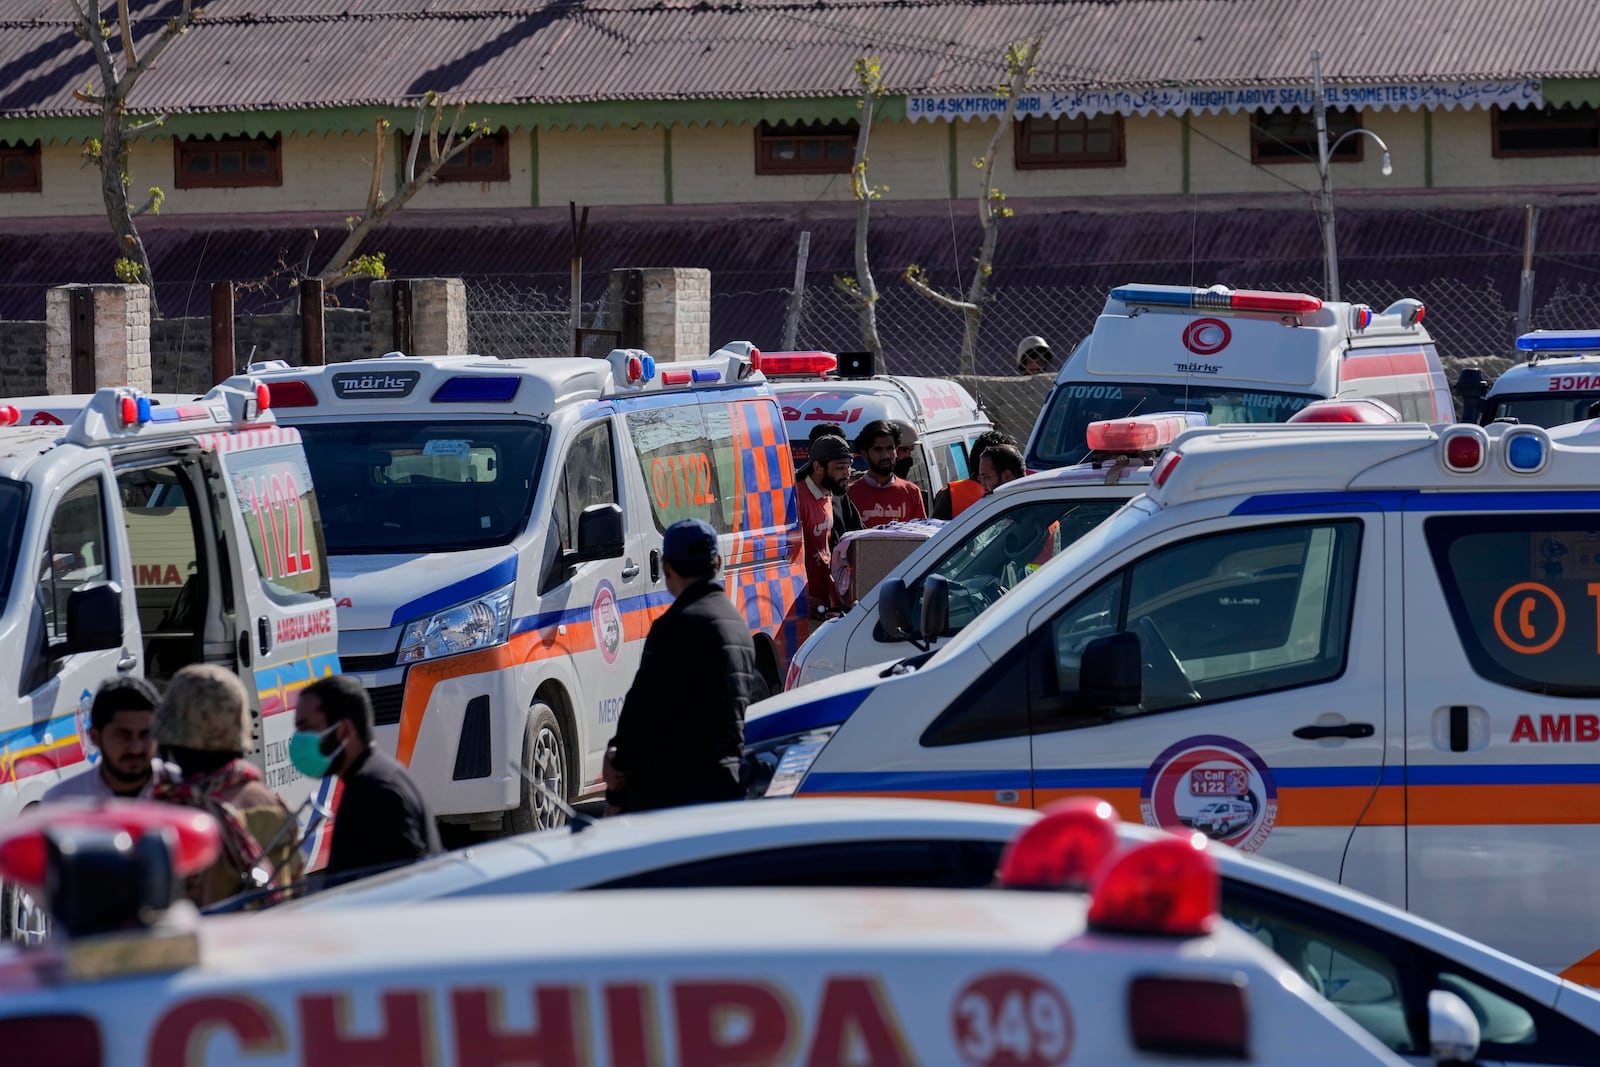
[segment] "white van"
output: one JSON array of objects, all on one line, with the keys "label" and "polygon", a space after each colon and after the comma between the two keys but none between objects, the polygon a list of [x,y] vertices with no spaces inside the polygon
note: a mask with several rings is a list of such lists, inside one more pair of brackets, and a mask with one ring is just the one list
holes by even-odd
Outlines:
[{"label": "white van", "polygon": [[779,399],[796,466],[807,463],[810,433],[819,424],[838,424],[852,443],[866,424],[879,419],[909,423],[915,427],[919,438],[909,479],[923,490],[930,506],[934,495],[949,482],[976,476],[968,467],[967,458],[971,442],[994,426],[978,402],[961,384],[945,379],[874,374],[863,353],[850,353],[845,374],[840,372],[840,356],[823,352],[762,353],[762,367]]},{"label": "white van", "polygon": [[[1201,802],[1256,797],[1255,815],[1220,839],[1360,889],[1580,982],[1600,985],[1600,911],[1592,905],[1600,864],[1600,739],[1597,602],[1600,592],[1600,433],[1553,441],[1541,427],[1496,425],[1208,428],[1189,431],[1162,455],[1145,493],[1081,538],[931,655],[849,672],[759,703],[746,720],[747,758],[772,778],[764,793],[928,796],[1026,807],[1085,792],[1104,797],[1129,819],[1173,828]],[[925,628],[940,629],[940,596],[925,588]]]},{"label": "white van", "polygon": [[[601,764],[652,622],[670,605],[661,570],[662,532],[680,518],[699,517],[719,530],[728,594],[750,622],[764,676],[773,691],[805,633],[804,575],[791,463],[779,408],[757,367],[761,355],[741,341],[707,359],[657,365],[645,352],[618,350],[608,357],[500,360],[475,356],[382,358],[316,368],[254,367],[272,387],[277,412],[303,434],[322,499],[345,670],[361,679],[373,698],[380,746],[405,764],[441,818],[520,831],[563,822],[562,803],[601,790]],[[539,776],[547,789],[533,787],[518,766]]]},{"label": "white van", "polygon": [[1068,358],[1033,429],[1025,456],[1030,472],[1081,462],[1086,452],[1085,431],[1090,422],[1172,410],[1201,411],[1211,426],[1230,423],[1280,423],[1313,400],[1337,397],[1372,397],[1386,402],[1408,420],[1429,423],[1455,421],[1454,405],[1436,347],[1422,324],[1427,309],[1416,299],[1401,299],[1379,314],[1365,305],[1327,302],[1305,294],[1130,283],[1112,290],[1092,332]]},{"label": "white van", "polygon": [[1600,400],[1600,330],[1579,331],[1538,331],[1518,337],[1516,345],[1528,361],[1510,367],[1488,387],[1480,370],[1466,368],[1458,378],[1458,391],[1463,397],[1463,420],[1487,425],[1497,419],[1509,419],[1546,428],[1589,419],[1593,408]]}]

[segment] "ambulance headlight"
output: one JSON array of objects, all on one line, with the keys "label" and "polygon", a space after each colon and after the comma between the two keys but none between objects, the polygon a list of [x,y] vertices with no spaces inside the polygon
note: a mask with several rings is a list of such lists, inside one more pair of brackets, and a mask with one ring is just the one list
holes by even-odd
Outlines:
[{"label": "ambulance headlight", "polygon": [[508,586],[484,596],[440,611],[430,616],[414,620],[406,625],[397,656],[398,664],[408,664],[495,646],[507,642],[511,620],[512,586]]},{"label": "ambulance headlight", "polygon": [[832,725],[782,737],[746,747],[744,754],[744,774],[747,796],[753,798],[793,795],[816,759],[839,727]]}]

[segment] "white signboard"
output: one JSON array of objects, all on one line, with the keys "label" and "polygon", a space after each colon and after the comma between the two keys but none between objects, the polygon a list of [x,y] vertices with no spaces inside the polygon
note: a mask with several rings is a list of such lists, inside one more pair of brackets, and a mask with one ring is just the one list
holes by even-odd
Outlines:
[{"label": "white signboard", "polygon": [[[1261,109],[1270,111],[1312,107],[1312,89],[1309,85],[1283,86],[1032,92],[1017,98],[1017,117],[1070,117],[1111,113],[1129,115],[1232,112]],[[1541,82],[1535,79],[1504,81],[1475,81],[1326,86],[1327,105],[1375,110],[1400,110],[1543,106]],[[907,114],[912,122],[999,117],[1005,110],[1006,98],[993,94],[917,95],[907,97]]]}]

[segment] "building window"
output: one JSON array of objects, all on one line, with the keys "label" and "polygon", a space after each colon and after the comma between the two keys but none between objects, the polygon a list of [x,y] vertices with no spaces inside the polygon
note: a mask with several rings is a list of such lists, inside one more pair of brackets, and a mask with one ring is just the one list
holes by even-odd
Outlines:
[{"label": "building window", "polygon": [[[504,128],[485,135],[454,155],[442,165],[433,179],[437,182],[508,182],[510,178],[508,131]],[[428,160],[428,147],[425,141],[418,149],[417,168],[419,172],[426,167]],[[402,168],[410,152],[412,139],[410,135],[401,135]]]},{"label": "building window", "polygon": [[858,126],[856,122],[831,121],[802,123],[761,123],[757,128],[756,174],[768,175],[793,174],[848,174],[853,163]]},{"label": "building window", "polygon": [[1121,166],[1125,164],[1124,129],[1122,115],[1106,115],[1050,118],[1046,117],[1026,117],[1016,124],[1015,165],[1017,169],[1032,169]]},{"label": "building window", "polygon": [[1600,114],[1593,105],[1556,107],[1492,109],[1493,157],[1500,158],[1535,157],[1590,154],[1600,154]]},{"label": "building window", "polygon": [[277,135],[271,138],[209,137],[203,139],[193,138],[175,140],[175,186],[182,189],[282,186],[281,140]]},{"label": "building window", "polygon": [[[1313,113],[1299,109],[1285,111],[1255,111],[1251,124],[1251,150],[1253,163],[1282,163],[1303,162],[1318,163],[1316,119]],[[1328,109],[1326,114],[1327,132],[1330,144],[1349,131],[1362,128],[1361,113],[1353,108]],[[1348,137],[1330,155],[1330,162],[1361,162],[1365,137]]]},{"label": "building window", "polygon": [[0,142],[0,193],[21,192],[42,192],[42,185],[40,158],[41,150],[39,140],[29,144]]}]

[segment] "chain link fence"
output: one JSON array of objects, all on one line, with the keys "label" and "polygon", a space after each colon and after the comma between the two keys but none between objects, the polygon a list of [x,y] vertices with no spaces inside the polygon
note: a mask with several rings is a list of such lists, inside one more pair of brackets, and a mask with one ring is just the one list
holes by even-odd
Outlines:
[{"label": "chain link fence", "polygon": [[[966,383],[983,395],[996,422],[1021,438],[1030,430],[1048,389],[1048,375],[1032,386],[1017,380],[1016,349],[1021,338],[1039,334],[1051,344],[1055,354],[1052,373],[1090,331],[1107,298],[1105,286],[999,284],[992,285],[984,303],[975,362],[976,378]],[[1446,277],[1424,284],[1403,286],[1378,277],[1357,277],[1345,281],[1343,298],[1382,310],[1405,296],[1421,300],[1428,308],[1425,324],[1438,345],[1452,380],[1460,366],[1480,366],[1493,377],[1508,365],[1517,330],[1517,294],[1487,278],[1478,282]],[[813,275],[796,302],[792,289],[779,285],[754,286],[735,275],[719,288],[714,277],[711,313],[712,345],[731,339],[749,339],[765,349],[779,349],[792,320],[797,350],[851,351],[863,349],[859,305],[832,282]],[[573,343],[567,278],[548,276],[467,280],[469,342],[473,351],[499,357],[571,354]],[[891,274],[881,281],[876,323],[887,371],[898,374],[952,377],[958,375],[964,325],[962,313],[937,304]],[[1600,285],[1562,284],[1533,308],[1532,324],[1535,329],[1591,329],[1600,323]],[[613,306],[604,289],[597,286],[598,299],[583,303],[584,354],[602,355],[619,342],[623,309]],[[1321,293],[1321,277],[1234,281],[1235,287]],[[930,277],[930,284],[945,292],[959,292],[956,277]]]}]

